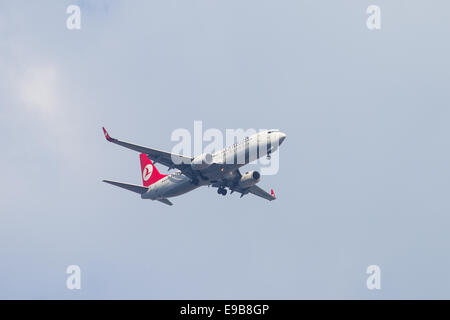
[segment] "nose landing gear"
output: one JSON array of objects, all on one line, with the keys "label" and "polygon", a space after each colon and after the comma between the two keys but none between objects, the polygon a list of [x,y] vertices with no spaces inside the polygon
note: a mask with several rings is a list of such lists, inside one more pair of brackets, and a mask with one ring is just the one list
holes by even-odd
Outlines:
[{"label": "nose landing gear", "polygon": [[227,190],[223,187],[219,187],[217,191],[217,193],[223,195],[224,197],[227,193]]}]

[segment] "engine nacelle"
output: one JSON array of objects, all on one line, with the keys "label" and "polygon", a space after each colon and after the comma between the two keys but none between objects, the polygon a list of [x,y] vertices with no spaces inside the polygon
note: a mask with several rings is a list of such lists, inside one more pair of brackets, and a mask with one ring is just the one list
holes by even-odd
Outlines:
[{"label": "engine nacelle", "polygon": [[259,182],[261,177],[261,174],[257,171],[249,171],[243,175],[239,181],[239,186],[243,188],[247,188],[252,186]]},{"label": "engine nacelle", "polygon": [[213,158],[211,154],[209,153],[205,153],[196,157],[195,157],[191,164],[192,169],[197,170],[202,170],[208,168],[212,163]]}]

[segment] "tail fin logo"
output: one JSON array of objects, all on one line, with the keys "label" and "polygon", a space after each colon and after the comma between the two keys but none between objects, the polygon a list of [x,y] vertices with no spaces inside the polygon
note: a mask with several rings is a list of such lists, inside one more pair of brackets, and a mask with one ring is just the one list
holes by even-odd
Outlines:
[{"label": "tail fin logo", "polygon": [[146,154],[140,154],[141,169],[141,173],[143,185],[145,187],[147,187],[167,176],[162,174],[158,172],[158,170],[153,164]]},{"label": "tail fin logo", "polygon": [[150,178],[153,172],[153,165],[151,164],[147,164],[142,172],[143,176],[142,176],[144,181],[148,181]]}]

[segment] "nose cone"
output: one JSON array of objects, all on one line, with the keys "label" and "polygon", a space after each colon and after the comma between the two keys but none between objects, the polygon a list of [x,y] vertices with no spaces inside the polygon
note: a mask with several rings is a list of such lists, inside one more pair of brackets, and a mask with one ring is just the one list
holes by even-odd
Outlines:
[{"label": "nose cone", "polygon": [[284,133],[280,132],[279,135],[279,145],[281,145],[286,138],[288,136]]}]

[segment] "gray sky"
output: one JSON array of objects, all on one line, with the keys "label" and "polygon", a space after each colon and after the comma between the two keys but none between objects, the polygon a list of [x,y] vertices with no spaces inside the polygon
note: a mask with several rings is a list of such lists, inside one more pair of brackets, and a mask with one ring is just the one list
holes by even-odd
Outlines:
[{"label": "gray sky", "polygon": [[[450,298],[449,254],[450,128],[449,124],[450,26],[448,1],[260,1],[109,1],[0,1],[0,133],[2,180],[0,188],[0,298],[275,298]],[[214,189],[204,188],[174,199],[174,207],[140,199],[135,194],[101,183],[104,178],[140,184],[139,154],[105,142],[100,126],[106,126],[113,136],[161,149],[171,150],[170,134],[177,128],[193,129],[193,120],[202,120],[205,128],[279,128],[289,136],[281,147],[279,174],[262,178],[261,188],[274,188],[279,200],[270,203],[256,197],[218,196]],[[66,266],[77,263],[82,269],[82,290],[66,289]],[[78,4],[82,11],[82,30],[69,32],[66,26],[68,4]],[[368,31],[365,10],[371,3],[381,6],[382,30]],[[381,291],[366,289],[366,268],[373,263],[381,267]]]}]

